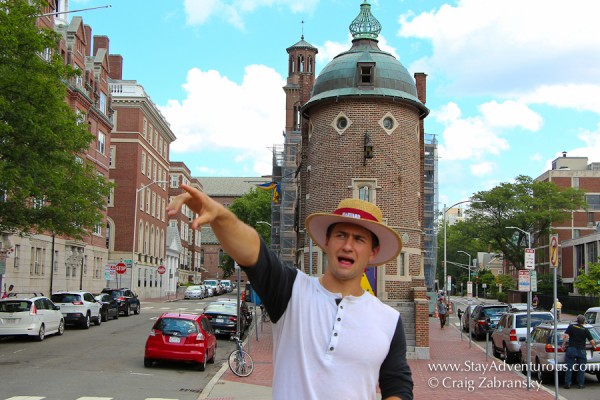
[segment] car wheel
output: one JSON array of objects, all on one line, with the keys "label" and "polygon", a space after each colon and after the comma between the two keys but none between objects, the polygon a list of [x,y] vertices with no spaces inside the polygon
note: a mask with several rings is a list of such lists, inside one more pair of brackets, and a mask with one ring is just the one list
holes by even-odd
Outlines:
[{"label": "car wheel", "polygon": [[97,326],[101,325],[102,321],[102,313],[103,312],[99,311],[98,315],[94,320],[94,324]]},{"label": "car wheel", "polygon": [[114,319],[118,319],[119,317],[120,312],[118,308],[117,308],[114,318]]},{"label": "car wheel", "polygon": [[208,361],[208,363],[214,364],[215,363],[216,355],[216,344],[215,347],[214,346],[212,356]]},{"label": "car wheel", "polygon": [[65,324],[64,319],[60,319],[62,320],[59,323],[58,329],[57,331],[57,335],[59,335],[59,336],[64,334],[65,326]]},{"label": "car wheel", "polygon": [[492,340],[492,346],[493,356],[500,359],[501,357],[501,355],[494,343]]},{"label": "car wheel", "polygon": [[550,374],[543,369],[539,361],[539,359],[536,359],[536,370],[535,372],[536,376],[536,380],[541,383],[547,383],[549,379]]},{"label": "car wheel", "polygon": [[87,314],[86,314],[85,318],[82,323],[83,330],[84,329],[88,329],[90,328],[91,318],[89,313]]},{"label": "car wheel", "polygon": [[153,365],[153,360],[148,358],[144,358],[144,367],[149,368],[151,368]]},{"label": "car wheel", "polygon": [[43,341],[45,337],[45,328],[44,324],[41,324],[37,336],[34,338],[38,341]]},{"label": "car wheel", "polygon": [[130,315],[131,311],[131,307],[129,303],[126,306],[124,313],[124,316],[128,317]]},{"label": "car wheel", "polygon": [[101,312],[101,318],[100,316],[101,322],[106,322],[108,319],[108,310],[104,311],[106,312]]},{"label": "car wheel", "polygon": [[197,369],[200,371],[205,371],[207,363],[207,356],[206,351],[204,354],[203,361],[199,363],[198,364]]},{"label": "car wheel", "polygon": [[138,303],[138,304],[134,312],[134,314],[138,315],[139,313],[140,315],[141,308],[141,304]]},{"label": "car wheel", "polygon": [[508,350],[506,345],[504,342],[503,347],[503,355],[505,362],[509,364],[514,363],[514,357],[512,353]]}]

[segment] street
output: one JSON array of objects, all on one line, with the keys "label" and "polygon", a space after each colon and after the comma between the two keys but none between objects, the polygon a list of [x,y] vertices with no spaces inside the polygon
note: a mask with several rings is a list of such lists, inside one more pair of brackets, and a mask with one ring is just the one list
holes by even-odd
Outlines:
[{"label": "street", "polygon": [[[569,400],[587,400],[593,398],[598,398],[598,393],[600,393],[600,384],[596,376],[589,374],[585,374],[585,389],[578,389],[576,385],[572,388],[568,390],[563,388],[564,378],[561,374],[559,377],[560,381],[559,394]],[[452,316],[449,323],[457,328],[462,340],[469,341],[469,334],[461,331],[460,322],[457,317],[456,312],[459,308],[464,311],[469,302],[466,298],[454,297],[450,300],[455,304],[456,310]],[[487,352],[488,360],[504,361],[493,356],[491,340],[480,340],[471,339],[471,350]],[[551,393],[555,393],[555,383],[553,381],[549,382],[541,385]],[[484,303],[491,304],[498,302],[493,299],[486,300],[482,299],[476,300],[474,298],[472,304],[477,304]],[[536,379],[532,373],[532,380]]]},{"label": "street", "polygon": [[201,300],[181,300],[174,302],[161,301],[143,302],[141,314],[110,320],[87,330],[76,327],[68,327],[63,336],[48,336],[43,342],[35,342],[28,338],[0,338],[0,371],[2,378],[0,389],[0,400],[10,399],[17,396],[25,396],[29,400],[73,400],[83,397],[87,399],[143,400],[147,399],[196,400],[204,387],[221,367],[235,345],[226,338],[218,338],[216,362],[208,365],[204,372],[197,371],[193,366],[180,363],[160,363],[151,368],[144,368],[143,361],[145,341],[156,318],[164,312],[181,310],[186,312],[201,313],[206,304],[216,298]]}]

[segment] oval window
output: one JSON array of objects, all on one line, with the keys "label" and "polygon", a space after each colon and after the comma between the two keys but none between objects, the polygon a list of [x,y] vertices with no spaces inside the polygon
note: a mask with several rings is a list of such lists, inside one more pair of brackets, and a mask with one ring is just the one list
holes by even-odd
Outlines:
[{"label": "oval window", "polygon": [[390,117],[386,117],[385,119],[384,117],[383,124],[384,128],[389,130],[390,128],[391,130],[394,126],[394,120]]},{"label": "oval window", "polygon": [[336,126],[337,124],[338,129],[345,129],[348,125],[348,121],[345,117],[342,117],[338,118],[337,122]]}]

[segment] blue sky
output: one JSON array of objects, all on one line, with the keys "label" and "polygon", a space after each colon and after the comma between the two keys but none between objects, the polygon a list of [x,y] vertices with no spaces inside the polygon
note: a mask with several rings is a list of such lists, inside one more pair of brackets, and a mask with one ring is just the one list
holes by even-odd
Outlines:
[{"label": "blue sky", "polygon": [[[600,3],[596,0],[472,0],[452,1],[430,0],[370,0],[373,15],[382,23],[379,47],[395,55],[410,73],[427,73],[427,107],[432,111],[425,121],[426,133],[436,135],[439,145],[439,178],[440,208],[469,198],[474,193],[514,179],[519,174],[537,177],[550,167],[550,162],[566,150],[569,156],[589,157],[589,161],[600,161],[600,29],[597,20]],[[282,89],[287,76],[287,47],[296,43],[304,32],[304,39],[318,48],[317,75],[334,56],[350,47],[349,25],[359,12],[361,0],[70,0],[70,10],[108,5],[112,7],[78,13],[91,28],[93,35],[107,35],[110,40],[110,52],[124,57],[123,79],[137,80],[160,108],[178,139],[171,145],[171,161],[185,161],[194,176],[254,176],[271,174],[271,147],[283,143],[285,97]]]}]

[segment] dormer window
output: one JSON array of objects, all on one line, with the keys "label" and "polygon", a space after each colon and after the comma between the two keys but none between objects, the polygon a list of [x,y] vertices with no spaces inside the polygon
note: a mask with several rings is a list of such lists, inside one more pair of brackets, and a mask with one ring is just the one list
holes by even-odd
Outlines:
[{"label": "dormer window", "polygon": [[375,79],[375,63],[358,63],[358,87],[373,87]]}]

